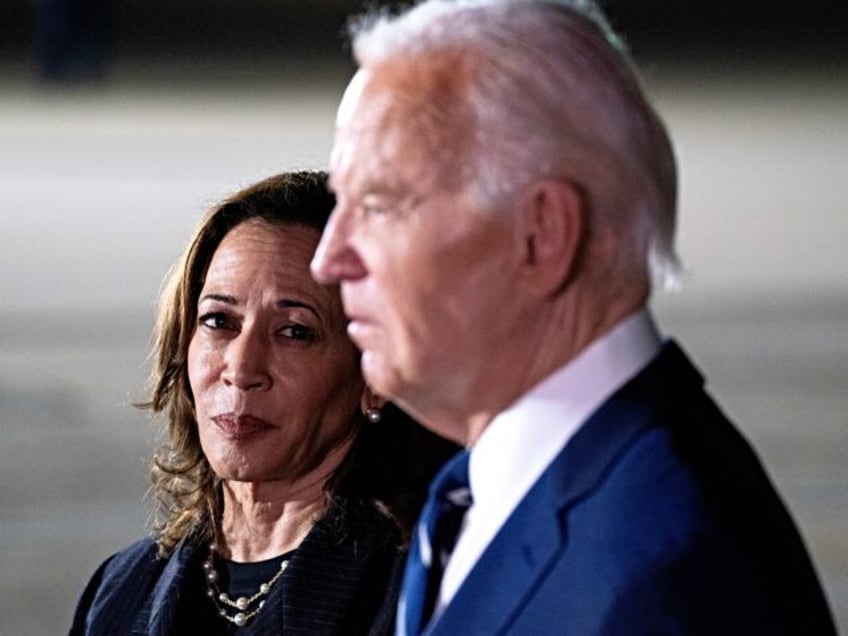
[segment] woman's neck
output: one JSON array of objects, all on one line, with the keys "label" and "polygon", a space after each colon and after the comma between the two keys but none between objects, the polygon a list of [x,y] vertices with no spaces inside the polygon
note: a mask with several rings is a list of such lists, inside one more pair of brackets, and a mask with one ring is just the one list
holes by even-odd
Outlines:
[{"label": "woman's neck", "polygon": [[327,498],[323,488],[323,479],[313,483],[297,484],[277,482],[246,482],[224,481],[223,486],[224,505],[221,526],[221,545],[217,546],[223,557],[239,562],[253,562],[269,559],[294,549],[299,545],[326,508]]}]

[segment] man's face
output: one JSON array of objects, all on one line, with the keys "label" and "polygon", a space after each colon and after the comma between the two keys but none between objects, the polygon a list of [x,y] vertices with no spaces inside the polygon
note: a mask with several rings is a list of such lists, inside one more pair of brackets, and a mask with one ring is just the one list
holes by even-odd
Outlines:
[{"label": "man's face", "polygon": [[394,399],[420,417],[465,403],[487,374],[498,372],[491,365],[505,339],[515,337],[516,290],[520,241],[510,216],[477,211],[458,188],[446,186],[448,173],[457,168],[456,149],[445,143],[436,150],[398,110],[391,81],[361,70],[351,83],[340,107],[330,166],[331,184],[337,195],[337,204],[312,263],[313,274],[322,282],[339,282],[351,338],[363,350],[362,367],[367,380],[377,392]]}]

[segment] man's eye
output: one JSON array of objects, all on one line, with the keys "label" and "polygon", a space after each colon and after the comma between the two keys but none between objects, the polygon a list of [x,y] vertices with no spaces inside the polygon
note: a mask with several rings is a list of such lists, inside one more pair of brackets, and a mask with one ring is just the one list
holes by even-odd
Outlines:
[{"label": "man's eye", "polygon": [[388,219],[392,219],[404,217],[414,209],[419,203],[419,198],[410,196],[401,198],[384,196],[365,196],[359,205],[361,212],[364,216],[382,216]]},{"label": "man's eye", "polygon": [[388,211],[385,205],[380,204],[376,203],[364,203],[360,206],[364,215],[366,216],[385,215]]},{"label": "man's eye", "polygon": [[232,326],[227,317],[226,314],[219,312],[210,312],[199,317],[198,322],[203,326],[215,330],[231,328]]},{"label": "man's eye", "polygon": [[317,339],[317,334],[315,330],[304,325],[298,324],[292,324],[281,329],[280,333],[284,336],[291,339],[311,342]]},{"label": "man's eye", "polygon": [[390,213],[394,210],[394,202],[389,198],[384,196],[372,195],[368,195],[363,197],[359,205],[363,214],[367,216],[376,215],[384,215]]}]

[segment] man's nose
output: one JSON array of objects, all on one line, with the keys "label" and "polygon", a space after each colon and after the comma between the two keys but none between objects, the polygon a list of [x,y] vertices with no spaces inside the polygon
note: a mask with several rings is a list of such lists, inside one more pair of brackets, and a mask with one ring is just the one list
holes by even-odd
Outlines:
[{"label": "man's nose", "polygon": [[322,284],[337,284],[343,281],[356,280],[366,275],[366,268],[357,250],[350,240],[352,220],[348,210],[337,206],[331,215],[310,265],[312,274],[316,281]]}]

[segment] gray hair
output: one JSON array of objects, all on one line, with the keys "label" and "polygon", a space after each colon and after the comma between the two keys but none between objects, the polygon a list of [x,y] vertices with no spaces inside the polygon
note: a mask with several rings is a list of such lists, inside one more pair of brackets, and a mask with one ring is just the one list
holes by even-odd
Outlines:
[{"label": "gray hair", "polygon": [[[363,69],[407,61],[426,64],[444,54],[466,60],[472,70],[458,79],[460,107],[470,111],[473,124],[458,133],[468,135],[470,164],[461,171],[467,188],[485,207],[503,207],[503,202],[517,187],[542,177],[567,178],[582,188],[591,208],[590,224],[613,223],[627,239],[621,261],[646,273],[650,266],[658,283],[674,283],[679,264],[673,247],[676,218],[676,172],[672,147],[665,128],[644,95],[626,47],[594,0],[425,0],[404,13],[372,12],[351,23],[354,56]],[[420,118],[436,112],[442,122],[452,119],[449,110],[458,106],[443,102],[421,110]]]}]

